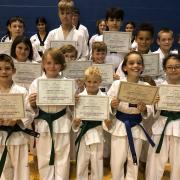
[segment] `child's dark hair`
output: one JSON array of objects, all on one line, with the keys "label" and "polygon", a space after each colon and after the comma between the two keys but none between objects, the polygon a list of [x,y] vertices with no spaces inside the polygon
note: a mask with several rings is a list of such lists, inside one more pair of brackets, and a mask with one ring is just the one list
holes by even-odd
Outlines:
[{"label": "child's dark hair", "polygon": [[73,13],[76,14],[80,15],[80,10],[76,7],[73,8]]},{"label": "child's dark hair", "polygon": [[24,29],[25,27],[25,23],[23,19],[24,18],[22,18],[19,16],[13,16],[15,17],[11,17],[9,20],[9,25],[11,26],[12,23],[18,21],[23,24]]},{"label": "child's dark hair", "polygon": [[180,55],[178,54],[170,54],[166,56],[163,60],[163,68],[165,71],[167,62],[169,59],[173,59],[176,60],[180,62]]},{"label": "child's dark hair", "polygon": [[15,69],[14,63],[12,57],[6,54],[0,54],[0,62],[6,62],[10,64],[13,70],[14,69]]},{"label": "child's dark hair", "polygon": [[42,57],[42,62],[44,63],[46,60],[48,55],[50,55],[54,61],[56,63],[61,65],[62,66],[61,70],[62,72],[65,68],[66,67],[65,58],[60,49],[58,48],[51,48],[47,49],[44,53]]},{"label": "child's dark hair", "polygon": [[117,19],[120,19],[122,22],[124,18],[124,11],[121,9],[117,7],[111,7],[113,8],[109,8],[106,13],[106,14],[105,18],[107,22],[108,18],[110,18],[115,19],[113,18]]},{"label": "child's dark hair", "polygon": [[135,30],[136,26],[135,22],[131,21],[127,21],[126,23],[125,21],[125,27],[129,24],[131,24],[134,28]]},{"label": "child's dark hair", "polygon": [[143,23],[141,24],[136,28],[135,32],[135,36],[137,36],[138,35],[140,31],[146,31],[150,32],[152,39],[154,35],[154,28],[151,24],[147,23]]},{"label": "child's dark hair", "polygon": [[144,60],[142,55],[140,55],[142,54],[137,51],[132,51],[128,53],[127,53],[124,58],[122,65],[122,67],[121,68],[125,75],[127,75],[127,73],[124,69],[125,66],[127,65],[128,57],[133,54],[137,55],[141,58],[143,67],[144,65]]},{"label": "child's dark hair", "polygon": [[30,39],[24,36],[17,36],[13,42],[11,48],[11,56],[14,58],[18,57],[16,55],[16,46],[20,43],[24,43],[28,48],[29,46],[29,54],[28,59],[31,60],[33,59],[33,49]]},{"label": "child's dark hair", "polygon": [[43,24],[47,25],[47,21],[46,21],[45,17],[40,16],[42,17],[37,17],[36,20],[36,25],[38,25],[38,23],[45,23]]}]

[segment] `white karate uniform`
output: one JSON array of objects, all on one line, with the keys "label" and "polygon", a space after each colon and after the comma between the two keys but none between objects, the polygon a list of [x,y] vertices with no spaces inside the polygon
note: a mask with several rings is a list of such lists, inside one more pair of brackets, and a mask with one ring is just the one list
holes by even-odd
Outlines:
[{"label": "white karate uniform", "polygon": [[[75,177],[79,180],[84,180],[88,179],[88,165],[90,160],[91,162],[91,180],[102,180],[103,178],[103,130],[102,126],[98,126],[96,127],[91,129],[86,132],[82,138],[80,142],[79,150],[77,160],[77,177]],[[86,89],[81,93],[79,94],[80,96],[83,95],[88,95]],[[99,96],[104,96],[106,95],[99,90],[97,94]],[[79,129],[79,127],[77,128],[76,129],[73,125],[73,130],[77,132]]]},{"label": "white karate uniform", "polygon": [[[160,111],[157,111],[156,116],[156,122],[153,124],[152,129],[152,133],[153,133],[152,137],[157,147],[153,148],[149,147],[146,170],[146,180],[159,180],[162,178],[164,170],[165,165],[169,159],[169,161],[171,166],[171,171],[170,180],[179,180],[180,176],[180,163],[179,159],[180,151],[180,119],[173,121],[169,122],[167,126],[165,131],[164,138],[160,153],[155,152],[157,148],[160,138],[161,135],[167,119],[167,117],[163,116],[160,115]],[[167,81],[164,81],[162,84],[168,85]]]},{"label": "white karate uniform", "polygon": [[[41,45],[40,38],[39,40],[38,34],[34,34],[33,37],[32,35],[30,39],[32,44],[37,50],[37,51],[42,52],[46,51],[45,50],[45,49],[44,45]],[[45,39],[44,44],[46,40],[47,39]]]},{"label": "white karate uniform", "polygon": [[[137,179],[138,171],[138,165],[134,165],[131,153],[129,146],[125,124],[119,120],[117,120],[115,116],[112,116],[113,120],[113,125],[111,129],[109,131],[112,135],[111,136],[111,164],[112,180],[135,180]],[[137,157],[137,161],[139,161],[139,158],[141,151],[142,144],[143,140],[146,140],[146,137],[143,131],[138,125],[135,126],[131,128],[134,144],[135,149]],[[119,104],[118,111],[119,111],[130,114],[136,114],[140,113],[138,109],[135,107],[129,107],[129,103],[125,102],[120,102]],[[120,80],[114,81],[111,87],[107,93],[107,95],[111,97],[112,98],[116,96],[117,96],[119,88],[121,81],[127,81],[127,79],[125,78]],[[142,114],[143,119],[146,119],[152,112],[152,108],[151,106],[147,106],[147,115]],[[125,178],[124,176],[124,164],[127,159],[127,173]],[[137,83],[147,85],[149,84],[144,82],[140,81]],[[108,131],[108,129],[104,126],[104,129]],[[113,115],[117,112],[112,112]]]},{"label": "white karate uniform", "polygon": [[53,41],[76,41],[77,43],[77,48],[78,54],[77,59],[82,58],[88,58],[89,53],[88,50],[87,42],[86,42],[85,38],[82,33],[75,29],[75,27],[73,27],[71,31],[69,33],[67,37],[65,38],[63,33],[62,26],[60,26],[60,27],[49,32],[48,36],[45,43],[45,49],[51,48],[50,47],[50,42]]},{"label": "white karate uniform", "polygon": [[83,26],[85,25],[80,24],[78,30],[79,31],[83,34],[87,43],[88,43],[89,37],[89,33],[87,27]]},{"label": "white karate uniform", "polygon": [[[70,155],[70,137],[71,123],[70,118],[71,114],[69,109],[68,106],[62,105],[51,105],[53,106],[48,105],[46,106],[40,106],[40,108],[44,111],[48,113],[56,113],[66,108],[66,114],[61,117],[53,122],[53,135],[55,154],[55,160],[54,165],[49,165],[50,156],[51,148],[51,137],[48,125],[46,121],[41,119],[35,119],[35,127],[36,131],[40,133],[40,137],[37,139],[36,144],[37,149],[38,167],[40,175],[40,178],[44,180],[68,180],[69,178]],[[37,92],[37,88],[38,80],[41,79],[47,79],[46,75],[44,73],[42,76],[34,80],[31,85],[29,89],[29,94]],[[60,79],[62,78],[60,74],[57,78]],[[36,118],[38,115],[38,108],[37,111]]]},{"label": "white karate uniform", "polygon": [[[28,160],[28,149],[29,135],[26,134],[22,132],[14,132],[9,138],[7,141],[7,147],[8,151],[2,175],[0,179],[1,180],[29,180],[30,178]],[[32,123],[34,116],[34,114],[30,107],[27,104],[27,90],[23,87],[17,85],[13,83],[13,84],[10,90],[9,94],[15,94],[19,93],[24,94],[25,102],[25,118],[21,119],[21,122],[18,122],[18,124],[22,129],[29,128],[31,123]],[[7,132],[3,131],[0,131],[0,157],[1,157],[4,150],[6,137],[7,137]]]}]

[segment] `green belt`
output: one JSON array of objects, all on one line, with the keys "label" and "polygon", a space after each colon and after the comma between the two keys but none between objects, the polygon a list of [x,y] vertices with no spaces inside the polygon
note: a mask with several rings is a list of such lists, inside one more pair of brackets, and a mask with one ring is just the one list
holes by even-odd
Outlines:
[{"label": "green belt", "polygon": [[160,115],[167,117],[169,119],[167,119],[161,135],[158,145],[156,151],[156,153],[160,153],[160,152],[162,145],[164,137],[164,135],[166,128],[169,123],[169,122],[178,120],[179,118],[180,120],[180,112],[170,111],[168,111],[162,110]]},{"label": "green belt", "polygon": [[76,157],[76,161],[77,163],[77,158],[79,150],[80,142],[84,134],[89,130],[98,126],[102,125],[102,122],[100,121],[82,121],[82,124],[80,128],[81,128],[80,132],[78,136],[75,141],[75,145],[78,145],[77,150]]},{"label": "green belt", "polygon": [[51,140],[52,138],[51,152],[50,156],[49,165],[54,165],[55,153],[54,147],[53,134],[53,121],[57,120],[58,119],[66,114],[66,108],[59,112],[55,113],[48,113],[44,111],[39,108],[39,115],[34,119],[40,119],[44,120],[48,123],[49,131],[50,129]]},{"label": "green belt", "polygon": [[23,132],[27,134],[35,137],[39,137],[39,133],[38,133],[33,130],[27,128],[25,129],[19,128],[21,127],[16,124],[15,126],[0,126],[0,131],[4,131],[7,132],[7,136],[5,142],[5,147],[1,157],[0,164],[0,177],[1,177],[4,167],[7,155],[8,149],[7,151],[7,146],[6,144],[8,139],[11,135],[12,133],[17,132]]}]

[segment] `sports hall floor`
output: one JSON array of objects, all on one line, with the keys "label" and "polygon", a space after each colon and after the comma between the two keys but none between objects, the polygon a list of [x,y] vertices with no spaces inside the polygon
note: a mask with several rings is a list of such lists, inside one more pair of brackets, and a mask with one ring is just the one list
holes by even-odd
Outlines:
[{"label": "sports hall floor", "polygon": [[[29,159],[30,169],[30,173],[31,175],[30,180],[40,180],[38,172],[37,165],[33,159],[33,158],[30,154]],[[75,163],[73,162],[71,162],[71,168],[70,172],[71,172],[70,176],[70,180],[76,180],[75,175],[76,170],[75,169]],[[163,177],[162,180],[169,180],[170,167],[171,166],[167,164],[165,168],[165,172]],[[104,168],[104,180],[110,180],[111,178],[110,168]],[[142,173],[140,171],[138,180],[144,180]]]}]

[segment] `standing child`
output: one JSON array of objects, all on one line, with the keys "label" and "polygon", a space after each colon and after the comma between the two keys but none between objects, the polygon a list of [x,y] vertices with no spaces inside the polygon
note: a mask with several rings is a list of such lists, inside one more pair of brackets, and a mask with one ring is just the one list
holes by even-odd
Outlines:
[{"label": "standing child", "polygon": [[[152,136],[157,146],[153,150],[150,146],[149,148],[147,161],[146,176],[146,180],[150,180],[154,179],[159,180],[162,178],[164,170],[165,165],[169,159],[169,161],[171,166],[171,171],[170,180],[179,180],[180,174],[180,163],[179,159],[180,149],[180,112],[166,111],[162,110],[156,112],[156,117],[157,121],[153,124],[152,128],[153,136]],[[163,61],[163,68],[166,74],[167,79],[161,84],[168,85],[178,85],[180,88],[180,56],[175,54],[169,54]],[[162,146],[159,139],[163,138],[161,142],[162,142]]]},{"label": "standing child", "polygon": [[[89,160],[91,163],[91,180],[102,180],[103,178],[103,135],[102,122],[100,121],[83,121],[80,119],[74,119],[73,122],[73,128],[76,132],[80,130],[79,135],[84,134],[82,137],[78,136],[76,142],[79,146],[79,150],[77,156],[77,179],[79,180],[83,180],[88,179],[88,170]],[[85,72],[85,82],[86,86],[85,90],[81,93],[78,95],[92,95],[105,96],[105,94],[103,94],[99,88],[100,85],[102,80],[101,78],[101,74],[98,68],[96,67],[89,67]],[[85,127],[86,125],[86,127],[91,126],[91,128],[86,130],[86,128],[84,133],[83,131]],[[82,125],[81,127],[79,126]]]},{"label": "standing child", "polygon": [[42,56],[45,49],[44,46],[44,44],[46,40],[48,34],[47,29],[47,22],[45,18],[46,17],[38,17],[36,20],[36,22],[37,34],[34,34],[33,37],[32,35],[30,39],[33,45],[34,46],[35,46],[38,51],[40,56]]},{"label": "standing child", "polygon": [[73,10],[72,23],[76,28],[78,30],[83,34],[87,43],[88,43],[89,39],[89,33],[87,27],[81,24],[80,21],[80,10],[79,9],[75,7]]},{"label": "standing child", "polygon": [[[124,17],[124,11],[121,9],[117,7],[112,7],[107,10],[105,19],[106,21],[107,26],[109,31],[119,31],[122,25],[122,24]],[[107,53],[106,62],[111,63],[113,64],[115,71],[116,71],[120,63],[122,62],[124,55],[123,53],[111,52]],[[94,41],[103,41],[103,35],[101,35],[94,39]]]},{"label": "standing child", "polygon": [[104,30],[105,32],[107,29],[107,27],[105,19],[100,19],[96,21],[96,28],[97,34],[92,35],[92,36],[89,41],[89,42],[90,56],[92,53],[92,43],[96,41],[95,40],[97,37],[102,35]]},{"label": "standing child", "polygon": [[173,31],[167,28],[163,28],[158,32],[157,37],[157,43],[159,46],[158,50],[152,53],[159,53],[159,68],[160,74],[159,76],[155,78],[155,80],[157,84],[161,84],[165,79],[165,75],[163,71],[163,65],[162,67],[163,60],[167,55],[171,53],[171,48],[173,44],[174,38]]},{"label": "standing child", "polygon": [[58,12],[61,23],[60,27],[49,32],[47,39],[45,43],[45,47],[46,49],[50,48],[50,45],[51,41],[76,41],[78,45],[78,58],[88,58],[88,54],[89,54],[86,40],[82,33],[77,30],[76,29],[74,25],[73,27],[72,20],[73,10],[74,6],[73,1],[68,2],[62,1],[60,1],[58,5]]},{"label": "standing child", "polygon": [[[0,119],[0,155],[1,159],[0,164],[0,179],[7,180],[7,179],[16,180],[30,180],[28,161],[28,144],[29,138],[27,135],[28,133],[26,128],[29,127],[33,120],[33,112],[28,107],[25,101],[25,118],[19,119]],[[23,87],[17,85],[13,82],[12,77],[16,71],[13,61],[11,57],[5,54],[0,54],[0,94],[23,94],[26,101],[27,94],[27,90]],[[28,131],[33,133],[31,130]]]},{"label": "standing child", "polygon": [[[141,152],[142,142],[146,139],[144,135],[143,128],[139,126],[142,120],[150,115],[151,111],[151,106],[146,106],[143,102],[139,102],[137,105],[133,105],[127,102],[123,102],[116,98],[121,81],[125,81],[134,83],[143,84],[147,85],[148,84],[139,80],[140,76],[144,68],[143,59],[140,53],[134,51],[127,54],[124,59],[122,66],[122,69],[126,75],[126,78],[116,81],[114,81],[112,85],[107,94],[112,98],[111,102],[112,112],[116,114],[113,120],[114,121],[112,129],[110,130],[111,134],[111,162],[112,180],[122,180],[127,179],[137,180],[138,171],[139,157]],[[133,126],[131,123],[129,120],[130,125],[130,129],[126,128],[125,122],[129,118],[136,122]],[[124,165],[127,159],[127,172],[125,177],[124,173]],[[135,150],[133,153],[133,148],[128,148],[134,146]],[[129,138],[129,136],[132,136],[132,142]]]},{"label": "standing child", "polygon": [[1,39],[1,42],[11,42],[18,36],[23,35],[25,27],[25,23],[23,19],[22,18],[18,16],[13,16],[15,17],[11,17],[8,21],[7,27],[8,29],[8,36],[5,37]]},{"label": "standing child", "polygon": [[[140,24],[137,28],[135,32],[135,40],[137,44],[137,48],[135,50],[142,54],[147,54],[151,53],[151,50],[150,49],[153,42],[154,29],[152,25],[147,23],[143,23],[141,24]],[[118,68],[116,72],[116,74],[117,74],[121,77],[125,77],[125,75],[123,71],[122,70],[122,63],[121,63]]]},{"label": "standing child", "polygon": [[[51,180],[58,179],[69,180],[69,175],[70,155],[69,157],[70,149],[70,131],[71,127],[70,114],[69,106],[63,105],[50,105],[38,106],[36,105],[37,91],[37,85],[39,79],[62,79],[62,71],[65,67],[65,60],[62,54],[59,49],[51,48],[46,50],[43,56],[42,61],[42,67],[45,73],[40,77],[34,80],[31,85],[29,89],[29,101],[31,106],[36,114],[35,127],[40,134],[40,138],[36,141],[38,163],[38,167],[41,179],[46,179]],[[46,116],[50,116],[54,119],[50,122]],[[52,124],[52,129],[50,128]]]}]

